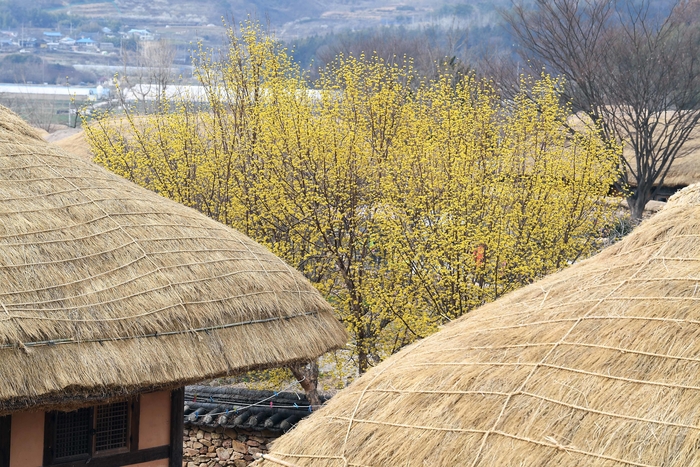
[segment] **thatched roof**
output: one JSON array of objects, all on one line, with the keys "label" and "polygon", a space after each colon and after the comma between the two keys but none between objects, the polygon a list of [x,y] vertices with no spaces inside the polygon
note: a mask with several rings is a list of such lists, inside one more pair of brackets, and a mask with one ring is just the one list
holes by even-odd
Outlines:
[{"label": "thatched roof", "polygon": [[[677,194],[659,214],[641,224],[630,236],[593,257],[488,304],[388,359],[332,398],[328,404],[274,444],[270,456],[301,466],[639,466],[700,466],[700,288],[700,186],[696,185]],[[267,460],[263,466],[278,465]]]},{"label": "thatched roof", "polygon": [[[673,187],[684,187],[696,183],[700,183],[700,126],[692,130],[690,138],[684,145],[678,155],[673,162],[663,182],[662,186]],[[623,150],[623,156],[634,166],[634,152],[627,144]],[[632,187],[637,185],[636,179],[631,176],[629,182]]]},{"label": "thatched roof", "polygon": [[[694,128],[691,132],[689,138],[683,146],[674,160],[662,184],[667,187],[684,187],[696,183],[700,183],[700,125]],[[583,130],[591,123],[588,117],[577,114],[569,118],[569,124],[578,130]],[[630,144],[623,145],[623,156],[633,168],[636,168],[636,163],[634,159],[634,152]],[[635,177],[629,174],[629,184],[633,187],[637,187],[637,181]],[[664,127],[662,122],[659,122],[657,131],[662,131]]]},{"label": "thatched roof", "polygon": [[43,138],[66,151],[87,161],[93,161],[93,155],[89,144],[85,139],[85,132],[81,129],[77,129],[77,131],[70,131],[76,129],[71,129],[67,130],[60,130],[54,133],[49,134]]},{"label": "thatched roof", "polygon": [[188,208],[158,196],[43,141],[32,129],[7,109],[0,107],[0,414],[25,407],[49,407],[72,401],[78,404],[144,390],[172,387],[208,378],[312,358],[344,344],[346,334],[327,303],[304,277],[251,239]]}]

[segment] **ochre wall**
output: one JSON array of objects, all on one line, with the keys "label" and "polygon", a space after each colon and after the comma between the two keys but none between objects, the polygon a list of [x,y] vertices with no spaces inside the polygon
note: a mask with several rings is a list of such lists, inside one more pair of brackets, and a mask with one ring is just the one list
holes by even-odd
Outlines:
[{"label": "ochre wall", "polygon": [[[33,411],[12,413],[11,425],[10,467],[41,467],[43,462],[44,444],[44,428],[45,416],[44,412]],[[146,449],[159,446],[168,445],[170,440],[171,397],[170,390],[140,395],[139,438],[139,449]],[[134,465],[132,467],[168,467],[169,463],[168,458]]]},{"label": "ochre wall", "polygon": [[[140,400],[139,437],[139,449],[144,449],[166,445],[169,445],[170,441],[171,396],[170,391],[163,391],[141,395]],[[143,464],[143,466],[153,467],[160,466],[160,464]]]},{"label": "ochre wall", "polygon": [[44,441],[44,429],[45,415],[43,411],[33,411],[31,412],[20,412],[12,414],[11,423],[10,467],[40,467],[43,463]]}]

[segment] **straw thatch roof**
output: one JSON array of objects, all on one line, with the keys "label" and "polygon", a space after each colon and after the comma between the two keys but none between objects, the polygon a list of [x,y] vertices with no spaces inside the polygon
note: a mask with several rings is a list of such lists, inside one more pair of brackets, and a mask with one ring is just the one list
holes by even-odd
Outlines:
[{"label": "straw thatch roof", "polygon": [[345,343],[346,334],[327,303],[303,276],[249,238],[188,208],[154,194],[47,143],[15,115],[0,106],[0,414],[25,407],[48,407],[120,396],[135,391],[165,388],[254,368],[260,368],[313,358]]},{"label": "straw thatch roof", "polygon": [[[327,405],[274,444],[270,456],[300,466],[639,466],[700,466],[700,186],[696,185],[677,194],[659,214],[641,224],[629,237],[589,259],[510,294],[454,322],[440,332],[401,351],[334,396]],[[273,461],[263,461],[263,466],[277,466]]]},{"label": "straw thatch roof", "polygon": [[[690,137],[674,160],[663,182],[663,186],[672,187],[684,187],[696,183],[700,183],[700,127],[697,127],[692,130]],[[626,145],[623,150],[623,156],[634,166],[634,153],[630,146]],[[630,177],[629,184],[636,187],[637,183],[635,177]]]},{"label": "straw thatch roof", "polygon": [[81,128],[68,128],[41,136],[45,139],[45,140],[84,160],[89,161],[93,161],[93,155],[89,144],[85,138],[85,131]]},{"label": "straw thatch roof", "polygon": [[[700,126],[696,126],[691,132],[688,139],[681,149],[671,165],[662,185],[666,187],[685,187],[695,183],[700,183]],[[581,114],[570,116],[569,123],[574,128],[578,130],[585,130],[586,126],[590,124],[590,118]],[[634,159],[634,149],[628,144],[623,145],[623,157],[629,162],[632,167],[636,167],[636,163]],[[629,184],[633,187],[637,187],[637,181],[635,177],[629,174]],[[661,121],[659,122],[657,131],[659,132],[665,129]]]}]

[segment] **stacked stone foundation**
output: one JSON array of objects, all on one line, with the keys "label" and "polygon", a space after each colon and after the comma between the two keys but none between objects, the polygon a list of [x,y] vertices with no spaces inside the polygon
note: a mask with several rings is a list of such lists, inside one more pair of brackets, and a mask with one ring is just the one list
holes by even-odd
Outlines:
[{"label": "stacked stone foundation", "polygon": [[266,453],[268,449],[268,443],[280,436],[281,433],[266,431],[252,431],[239,429],[218,427],[214,428],[203,426],[186,426],[184,427],[183,448],[183,467],[245,467],[253,462],[255,453]]}]

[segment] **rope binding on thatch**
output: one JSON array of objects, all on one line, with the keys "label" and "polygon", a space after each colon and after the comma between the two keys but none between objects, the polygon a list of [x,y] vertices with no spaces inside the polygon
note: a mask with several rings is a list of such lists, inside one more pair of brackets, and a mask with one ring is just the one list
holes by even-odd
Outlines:
[{"label": "rope binding on thatch", "polygon": [[139,391],[180,386],[205,379],[312,359],[344,344],[347,336],[328,304],[302,274],[247,237],[195,211],[154,194],[43,141],[39,135],[8,110],[0,106],[0,376],[0,414],[27,408],[51,408],[65,401],[90,403]]},{"label": "rope binding on thatch", "polygon": [[[692,467],[700,464],[700,387],[697,383],[700,358],[700,186],[692,186],[672,198],[664,209],[643,223],[625,239],[589,259],[510,294],[446,326],[443,330],[396,354],[341,391],[322,408],[276,442],[269,456],[300,466],[467,465],[474,467],[505,465],[574,465],[657,467]],[[263,458],[256,465],[274,465],[271,459]]]}]

